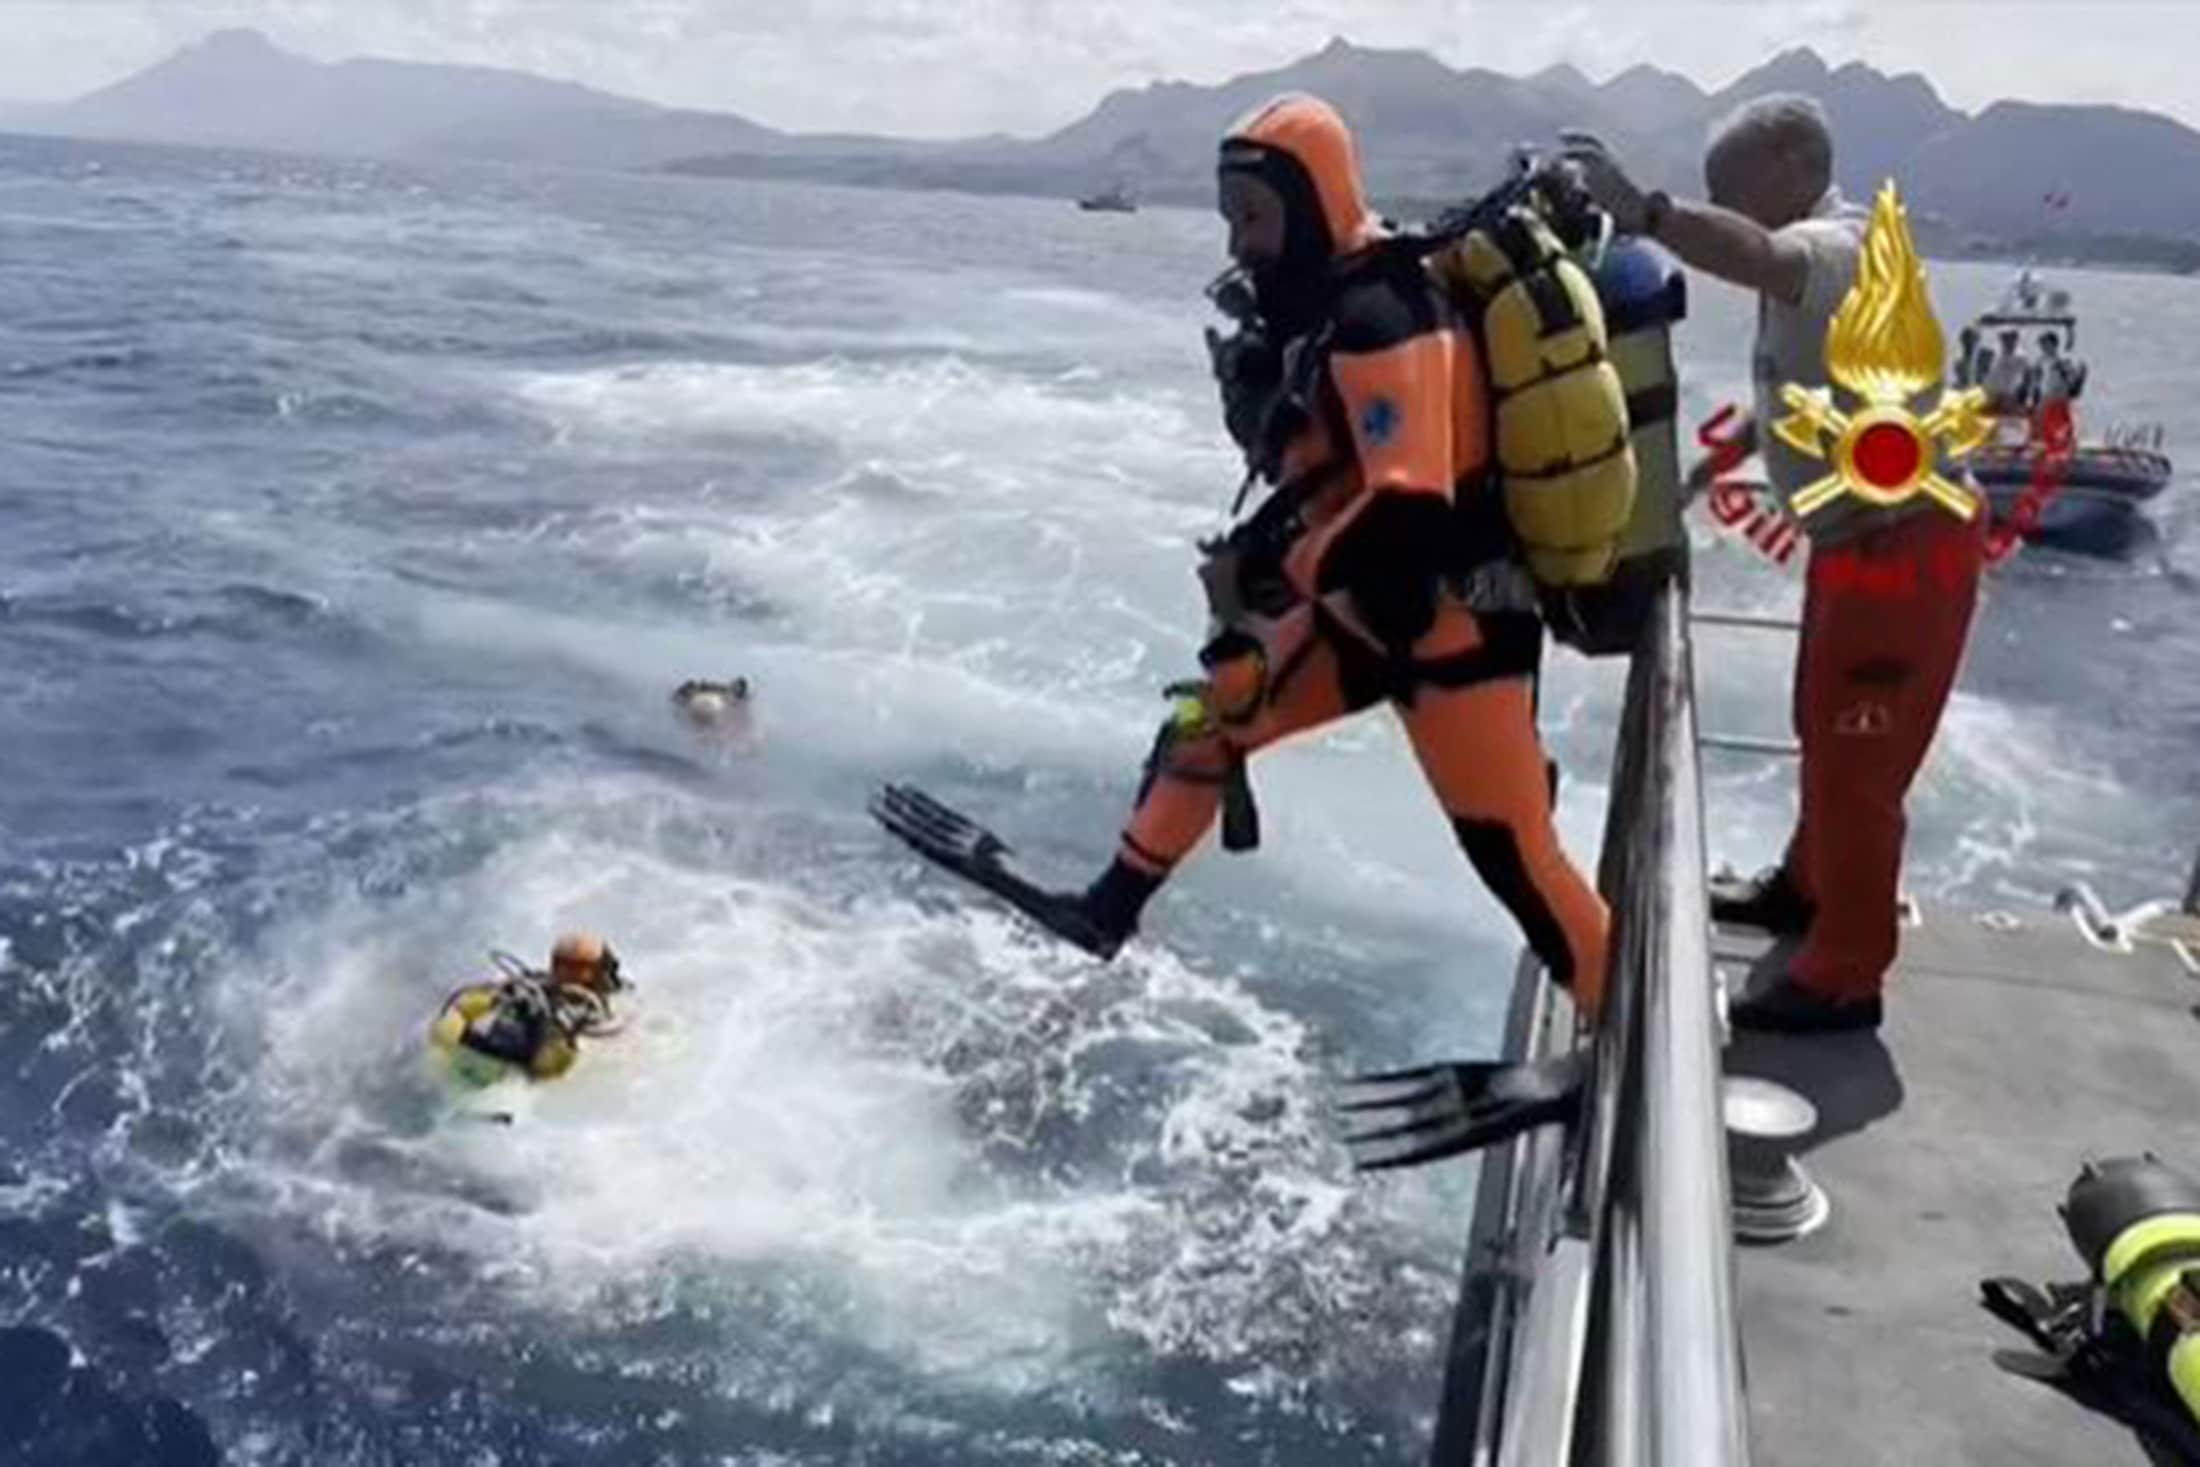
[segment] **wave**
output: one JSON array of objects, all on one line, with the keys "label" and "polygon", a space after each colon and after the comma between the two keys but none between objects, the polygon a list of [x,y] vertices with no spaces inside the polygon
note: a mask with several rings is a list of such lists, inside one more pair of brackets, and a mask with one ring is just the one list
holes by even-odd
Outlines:
[{"label": "wave", "polygon": [[110,595],[94,591],[33,593],[0,599],[0,621],[26,627],[51,627],[99,638],[132,641],[205,637],[240,642],[256,642],[309,633],[324,640],[354,640],[366,630],[319,594],[248,583],[232,583],[155,598],[144,595]]}]

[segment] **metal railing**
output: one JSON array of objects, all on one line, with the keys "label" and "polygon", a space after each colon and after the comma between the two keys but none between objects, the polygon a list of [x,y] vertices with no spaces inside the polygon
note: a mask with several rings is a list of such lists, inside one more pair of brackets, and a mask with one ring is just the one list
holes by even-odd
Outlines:
[{"label": "metal railing", "polygon": [[[1698,733],[1699,749],[1751,755],[1796,758],[1801,756],[1800,743],[1794,740],[1707,733]],[[1684,619],[1690,624],[1749,630],[1771,631],[1794,635],[1800,633],[1800,621],[1794,618],[1722,611],[1689,609]]]},{"label": "metal railing", "polygon": [[[1748,1467],[1750,1459],[1735,1309],[1717,991],[1710,955],[1700,781],[1686,589],[1676,583],[1663,592],[1631,664],[1597,883],[1613,912],[1611,979],[1587,1103],[1572,1128],[1534,1131],[1486,1153],[1432,1462],[1444,1467]],[[1520,972],[1506,1035],[1506,1057],[1529,1060],[1571,1045],[1542,996],[1543,976],[1531,961]]]},{"label": "metal railing", "polygon": [[1651,825],[1647,869],[1630,873],[1641,880],[1622,896],[1625,917],[1647,925],[1642,1048],[1643,1111],[1633,1137],[1639,1147],[1644,1270],[1649,1295],[1645,1318],[1651,1461],[1658,1467],[1743,1467],[1750,1461],[1741,1378],[1724,1116],[1720,995],[1711,960],[1704,833],[1686,591],[1676,586],[1662,598],[1645,650],[1653,660],[1650,780],[1638,812]]}]

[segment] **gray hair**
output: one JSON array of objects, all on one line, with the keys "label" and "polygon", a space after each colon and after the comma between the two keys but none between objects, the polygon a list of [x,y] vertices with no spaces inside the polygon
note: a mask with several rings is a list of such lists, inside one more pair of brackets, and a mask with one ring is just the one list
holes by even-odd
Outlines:
[{"label": "gray hair", "polygon": [[1830,126],[1824,108],[1815,98],[1797,93],[1778,93],[1753,98],[1732,111],[1712,127],[1706,158],[1740,148],[1769,150],[1803,171],[1820,192],[1831,185],[1833,145]]}]

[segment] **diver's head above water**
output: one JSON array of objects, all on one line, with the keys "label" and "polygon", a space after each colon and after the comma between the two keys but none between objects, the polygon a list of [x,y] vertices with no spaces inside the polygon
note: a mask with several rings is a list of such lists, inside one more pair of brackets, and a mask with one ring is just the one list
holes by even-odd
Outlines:
[{"label": "diver's head above water", "polygon": [[1234,124],[1222,138],[1218,160],[1218,209],[1228,226],[1228,252],[1252,277],[1263,315],[1290,334],[1312,321],[1324,304],[1334,258],[1364,248],[1380,229],[1366,203],[1351,133],[1335,110],[1315,97],[1294,93],[1276,97]]},{"label": "diver's head above water", "polygon": [[674,690],[670,700],[678,715],[689,725],[699,731],[723,734],[745,734],[750,731],[752,690],[748,678],[741,676],[721,682],[690,678]]},{"label": "diver's head above water", "polygon": [[1811,98],[1797,94],[1776,94],[1752,99],[1715,126],[1704,163],[1707,192],[1711,203],[1741,214],[1768,229],[1777,229],[1810,215],[1833,185],[1833,153],[1830,129],[1823,108]]},{"label": "diver's head above water", "polygon": [[553,947],[549,974],[552,985],[585,988],[599,995],[608,995],[626,987],[617,955],[602,938],[592,933],[576,931],[560,936]]}]

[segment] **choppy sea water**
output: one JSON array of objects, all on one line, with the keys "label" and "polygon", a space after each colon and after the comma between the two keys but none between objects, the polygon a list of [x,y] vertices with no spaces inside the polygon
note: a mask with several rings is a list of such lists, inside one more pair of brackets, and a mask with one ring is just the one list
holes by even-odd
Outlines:
[{"label": "choppy sea water", "polygon": [[[0,137],[0,1371],[34,1383],[0,1429],[74,1461],[157,1440],[176,1462],[1393,1463],[1422,1452],[1432,1417],[1471,1170],[1353,1181],[1319,1104],[1325,1076],[1487,1046],[1517,941],[1471,877],[1384,714],[1263,760],[1264,850],[1191,865],[1115,965],[1072,958],[914,868],[862,814],[874,780],[911,777],[990,818],[1034,865],[1079,880],[1105,858],[1169,681],[1187,670],[1201,620],[1190,543],[1218,527],[1235,480],[1198,337],[1219,226],[1179,210],[1093,217],[1053,203],[635,177],[396,167]],[[2189,485],[2177,486],[2121,561],[2029,551],[1995,576],[1959,694],[1912,810],[1910,885],[1922,895],[2016,906],[2082,877],[2119,902],[2170,891],[2200,837],[2200,677]],[[609,934],[638,983],[637,1025],[503,1127],[451,1120],[419,1065],[421,1026],[447,989],[577,923]],[[2095,413],[2165,422],[2173,454],[2188,442],[2200,283],[2151,276],[2076,276]],[[1621,670],[1554,653],[1543,699],[1570,845],[1593,860]],[[1704,630],[1697,651],[1707,726],[1780,733],[1788,650],[1777,638]],[[1774,855],[1793,807],[1786,769],[1707,755],[1714,854],[1748,866]],[[1747,302],[1702,285],[1682,341],[1692,419],[1742,388]],[[664,702],[681,678],[743,674],[759,688],[760,748],[730,757],[687,736]],[[1793,603],[1794,580],[1699,525],[1701,600],[1758,609]],[[2002,271],[1935,265],[1944,319],[1987,303]]]}]

